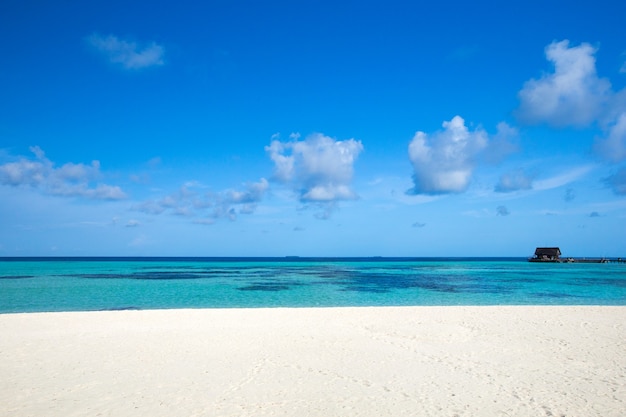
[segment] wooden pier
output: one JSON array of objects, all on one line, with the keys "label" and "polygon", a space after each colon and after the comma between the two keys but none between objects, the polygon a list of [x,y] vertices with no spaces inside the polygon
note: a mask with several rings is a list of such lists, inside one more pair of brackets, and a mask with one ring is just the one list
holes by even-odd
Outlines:
[{"label": "wooden pier", "polygon": [[621,257],[615,258],[609,258],[605,257],[599,258],[585,258],[561,257],[561,252],[559,247],[537,247],[534,256],[528,259],[529,262],[546,263],[626,263],[626,259]]}]

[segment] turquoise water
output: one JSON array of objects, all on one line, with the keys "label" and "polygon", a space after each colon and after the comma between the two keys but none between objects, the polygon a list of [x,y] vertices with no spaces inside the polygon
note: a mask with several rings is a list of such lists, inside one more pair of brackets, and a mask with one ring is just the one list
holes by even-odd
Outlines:
[{"label": "turquoise water", "polygon": [[138,259],[122,258],[56,258],[44,259],[0,258],[0,313],[22,312],[75,311],[133,309],[274,307],[454,305],[626,305],[626,264],[531,264],[524,259],[402,259],[380,258],[341,259],[271,258],[258,259],[242,258],[142,258]]}]

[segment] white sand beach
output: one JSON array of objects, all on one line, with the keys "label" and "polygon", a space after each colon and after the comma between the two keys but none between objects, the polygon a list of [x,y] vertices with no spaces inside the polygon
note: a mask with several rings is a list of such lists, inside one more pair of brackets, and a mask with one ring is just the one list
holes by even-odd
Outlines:
[{"label": "white sand beach", "polygon": [[626,416],[626,307],[523,306],[499,307],[438,307],[181,310],[8,314],[0,315],[0,416],[324,416]]}]

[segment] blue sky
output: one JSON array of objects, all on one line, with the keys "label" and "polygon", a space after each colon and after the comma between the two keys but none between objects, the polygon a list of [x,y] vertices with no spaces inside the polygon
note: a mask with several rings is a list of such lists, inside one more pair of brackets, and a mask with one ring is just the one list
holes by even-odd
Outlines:
[{"label": "blue sky", "polygon": [[284,1],[132,2],[44,2],[7,0],[0,4],[0,256],[60,255],[227,256],[528,256],[536,246],[560,246],[566,256],[626,256],[626,56],[625,3],[616,1],[572,2],[515,1],[509,2]]}]

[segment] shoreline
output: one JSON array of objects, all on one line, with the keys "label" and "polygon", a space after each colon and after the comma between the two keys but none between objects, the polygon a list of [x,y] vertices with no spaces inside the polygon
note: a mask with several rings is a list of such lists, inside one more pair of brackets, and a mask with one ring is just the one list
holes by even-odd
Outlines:
[{"label": "shoreline", "polygon": [[0,388],[0,414],[13,416],[134,415],[169,416],[212,415],[229,416],[435,415],[482,416],[507,415],[523,416],[552,415],[620,416],[626,407],[626,331],[626,306],[522,306],[441,306],[135,310],[50,313],[8,313],[0,315]]}]

